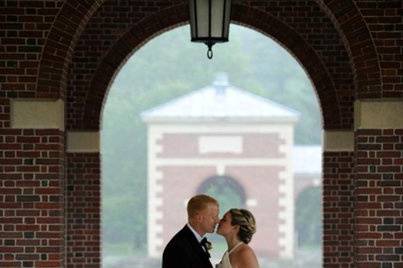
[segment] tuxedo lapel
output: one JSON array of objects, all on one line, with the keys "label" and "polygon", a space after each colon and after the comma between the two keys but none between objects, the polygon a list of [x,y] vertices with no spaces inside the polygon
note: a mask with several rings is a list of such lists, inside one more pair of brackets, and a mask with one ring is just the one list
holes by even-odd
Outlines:
[{"label": "tuxedo lapel", "polygon": [[192,248],[193,253],[194,252],[207,263],[211,266],[211,262],[210,262],[208,253],[204,250],[199,242],[195,236],[192,232],[188,227],[189,226],[185,226],[183,229],[187,238]]}]

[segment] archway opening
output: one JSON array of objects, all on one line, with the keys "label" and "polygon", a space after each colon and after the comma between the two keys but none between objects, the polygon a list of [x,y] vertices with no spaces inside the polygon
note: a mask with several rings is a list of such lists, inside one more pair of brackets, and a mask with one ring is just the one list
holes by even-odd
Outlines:
[{"label": "archway opening", "polygon": [[198,194],[207,194],[211,196],[215,196],[220,204],[220,209],[223,213],[231,208],[240,208],[245,207],[246,203],[246,196],[244,188],[233,178],[229,176],[221,175],[217,175],[209,178],[204,181],[198,188],[196,192]]},{"label": "archway opening", "polygon": [[[319,105],[309,79],[302,68],[291,55],[274,41],[256,32],[240,26],[232,26],[230,44],[215,47],[215,54],[213,63],[205,58],[205,48],[188,42],[188,27],[184,26],[163,34],[155,38],[135,53],[120,70],[112,84],[103,110],[101,139],[102,161],[102,233],[103,267],[153,267],[159,267],[158,258],[150,256],[149,238],[147,234],[150,228],[150,216],[160,223],[169,211],[154,210],[154,216],[150,215],[149,203],[150,186],[157,197],[157,206],[163,206],[165,200],[174,200],[178,197],[176,208],[183,213],[175,216],[182,226],[185,222],[185,198],[180,197],[174,188],[183,191],[188,179],[200,181],[218,172],[216,167],[206,171],[190,164],[186,149],[194,145],[186,143],[189,136],[183,136],[182,144],[175,144],[173,139],[174,129],[168,133],[157,133],[156,156],[165,155],[165,159],[157,160],[164,165],[151,171],[147,165],[156,159],[148,156],[151,148],[149,131],[141,115],[146,111],[165,104],[210,84],[215,74],[223,71],[227,72],[231,83],[260,98],[266,98],[283,106],[299,111],[301,119],[295,127],[295,135],[279,134],[272,139],[281,140],[289,139],[294,144],[320,146],[321,124]],[[282,161],[290,163],[283,169],[269,169],[260,172],[257,167],[248,171],[251,178],[269,179],[273,176],[276,184],[286,172],[291,177],[292,156],[292,146],[285,150],[283,146],[277,151],[268,145],[274,140],[265,140],[258,135],[260,130],[256,125],[255,134],[249,141],[256,144],[255,151],[265,148],[267,159],[258,165],[274,165]],[[238,191],[240,198],[233,197],[228,203],[235,203],[230,207],[247,206],[252,210],[267,205],[258,201],[259,197]],[[156,184],[151,187],[149,176],[153,175],[157,181],[171,179],[172,189]],[[159,255],[167,238],[161,236],[158,230],[154,252]],[[204,156],[203,161],[212,163],[219,160],[229,151],[213,152],[214,157],[210,158]],[[210,185],[206,190],[217,195],[228,188]],[[228,135],[226,140],[233,140],[235,144],[239,143],[239,133],[243,131],[238,127],[238,136],[234,139],[234,134]],[[274,236],[278,248],[288,241]],[[226,148],[236,155],[239,148],[233,144]],[[179,228],[178,221],[173,219],[167,226],[173,226],[172,230]],[[161,148],[164,139],[173,145],[171,149]],[[281,200],[277,198],[277,203],[292,204],[292,199]],[[273,216],[279,222],[290,213]],[[273,184],[273,188],[283,192],[285,186]],[[168,156],[179,152],[183,155],[170,160]],[[272,152],[288,156],[281,160],[274,160],[279,156]],[[172,166],[179,163],[183,169],[173,170]],[[223,179],[233,176],[230,173],[218,178]],[[279,125],[274,125],[270,129],[273,133]],[[188,175],[193,172],[200,173],[192,177]],[[245,170],[233,169],[240,174]],[[242,145],[247,140],[242,136]],[[292,261],[287,261],[287,265],[291,265]],[[193,193],[199,191],[192,188]],[[240,189],[234,186],[232,190]],[[283,228],[279,226],[275,230]]]}]

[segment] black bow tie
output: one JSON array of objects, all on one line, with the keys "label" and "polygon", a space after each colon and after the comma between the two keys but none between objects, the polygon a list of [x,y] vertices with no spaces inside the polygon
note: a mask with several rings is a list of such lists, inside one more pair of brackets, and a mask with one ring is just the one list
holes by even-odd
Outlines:
[{"label": "black bow tie", "polygon": [[208,241],[206,237],[204,237],[200,242],[200,243],[204,249],[209,258],[210,258],[209,250],[209,246],[211,246],[211,242]]}]

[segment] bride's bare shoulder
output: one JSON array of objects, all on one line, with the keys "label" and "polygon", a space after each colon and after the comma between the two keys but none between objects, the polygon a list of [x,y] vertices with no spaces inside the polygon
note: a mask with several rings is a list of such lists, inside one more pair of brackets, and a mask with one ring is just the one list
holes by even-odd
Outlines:
[{"label": "bride's bare shoulder", "polygon": [[238,249],[234,257],[235,257],[236,267],[243,268],[257,268],[259,267],[258,263],[257,258],[253,250],[249,245],[245,244]]}]

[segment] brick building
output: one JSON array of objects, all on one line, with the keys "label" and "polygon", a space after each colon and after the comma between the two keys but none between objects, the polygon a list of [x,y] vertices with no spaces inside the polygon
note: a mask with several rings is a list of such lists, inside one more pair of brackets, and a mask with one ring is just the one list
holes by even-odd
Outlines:
[{"label": "brick building", "polygon": [[294,125],[298,117],[297,113],[283,106],[242,90],[235,88],[229,84],[226,76],[216,78],[213,84],[142,113],[142,117],[148,127],[148,202],[149,206],[148,221],[148,249],[151,256],[160,257],[163,249],[169,240],[184,224],[187,219],[184,206],[189,198],[198,193],[204,183],[215,178],[226,177],[238,185],[243,202],[242,206],[248,208],[255,214],[259,231],[251,243],[259,255],[274,258],[293,258],[294,224],[294,212],[292,154]]},{"label": "brick building", "polygon": [[[0,204],[0,267],[100,267],[100,185],[99,128],[101,109],[109,84],[127,57],[151,38],[176,26],[188,23],[188,1],[176,0],[169,1],[47,0],[28,1],[18,0],[0,1]],[[240,0],[233,3],[231,22],[250,27],[274,38],[292,53],[305,69],[315,87],[322,111],[324,135],[323,172],[323,259],[324,267],[403,267],[403,233],[402,229],[403,187],[403,74],[402,67],[403,33],[402,0],[290,0],[254,1]]]}]

